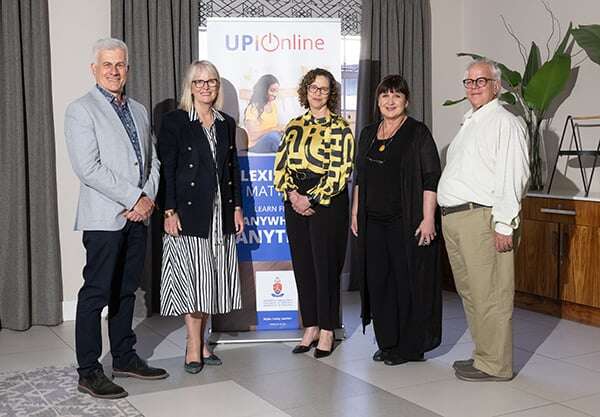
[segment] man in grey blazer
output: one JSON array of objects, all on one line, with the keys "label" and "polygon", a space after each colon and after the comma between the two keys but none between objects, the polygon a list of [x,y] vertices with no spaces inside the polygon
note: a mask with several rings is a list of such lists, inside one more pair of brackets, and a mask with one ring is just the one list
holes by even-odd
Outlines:
[{"label": "man in grey blazer", "polygon": [[152,213],[159,180],[159,164],[152,138],[147,111],[144,106],[123,94],[129,68],[127,46],[118,39],[101,39],[93,46],[94,60],[90,67],[97,83],[89,92],[69,105],[65,115],[65,138],[72,166],[81,182],[75,229],[83,231],[83,243],[86,250],[86,264],[83,271],[84,283],[78,294],[76,318],[76,349],[79,378],[78,390],[100,398],[121,398],[129,395],[124,389],[107,378],[99,361],[102,349],[100,316],[103,308],[108,305],[108,324],[114,376],[160,379],[168,377],[166,370],[149,367],[135,352],[136,337],[132,329],[133,311],[138,280],[143,268],[148,220]]}]

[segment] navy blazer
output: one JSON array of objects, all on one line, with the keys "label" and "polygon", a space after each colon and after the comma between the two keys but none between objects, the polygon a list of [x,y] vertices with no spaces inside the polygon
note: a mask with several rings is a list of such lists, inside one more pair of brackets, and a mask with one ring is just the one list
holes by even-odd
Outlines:
[{"label": "navy blazer", "polygon": [[175,209],[179,215],[182,227],[180,234],[207,238],[213,213],[213,205],[216,188],[215,168],[218,170],[220,185],[224,234],[235,233],[234,216],[234,208],[242,206],[240,186],[240,172],[235,141],[236,123],[232,117],[222,112],[225,121],[214,119],[217,141],[217,161],[215,165],[207,138],[199,120],[191,122],[186,111],[179,109],[165,115],[162,120],[158,140],[159,158],[162,164],[165,189],[165,210]]}]

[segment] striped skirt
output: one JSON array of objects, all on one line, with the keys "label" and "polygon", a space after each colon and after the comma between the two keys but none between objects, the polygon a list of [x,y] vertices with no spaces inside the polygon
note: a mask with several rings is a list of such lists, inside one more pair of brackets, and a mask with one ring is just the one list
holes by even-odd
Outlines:
[{"label": "striped skirt", "polygon": [[209,314],[222,314],[241,308],[241,297],[235,235],[223,235],[223,244],[218,246],[220,253],[215,256],[210,239],[188,236],[174,237],[166,234],[163,239],[163,252],[160,295],[161,299],[161,315],[170,316],[196,312],[201,312]]}]

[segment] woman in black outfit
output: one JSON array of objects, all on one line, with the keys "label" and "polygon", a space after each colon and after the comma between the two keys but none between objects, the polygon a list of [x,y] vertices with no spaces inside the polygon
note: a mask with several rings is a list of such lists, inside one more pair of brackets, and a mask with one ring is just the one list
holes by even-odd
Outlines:
[{"label": "woman in black outfit", "polygon": [[436,190],[441,171],[438,153],[430,132],[426,126],[406,114],[409,97],[407,82],[399,75],[390,75],[383,79],[376,91],[377,107],[382,117],[380,121],[364,128],[361,132],[355,168],[355,182],[352,212],[352,231],[356,239],[353,272],[361,287],[363,328],[372,320],[379,350],[373,356],[374,361],[383,361],[388,365],[396,365],[415,360],[423,360],[423,353],[440,345],[441,338],[441,285],[438,241],[436,237]]}]

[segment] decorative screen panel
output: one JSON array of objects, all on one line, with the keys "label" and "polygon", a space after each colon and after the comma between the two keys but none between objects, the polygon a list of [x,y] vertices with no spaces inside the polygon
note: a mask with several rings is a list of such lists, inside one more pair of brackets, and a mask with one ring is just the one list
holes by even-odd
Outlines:
[{"label": "decorative screen panel", "polygon": [[361,7],[361,0],[199,0],[200,26],[206,27],[206,17],[286,17],[307,18],[311,17],[334,18],[340,18],[342,23],[341,35],[360,35]]}]

